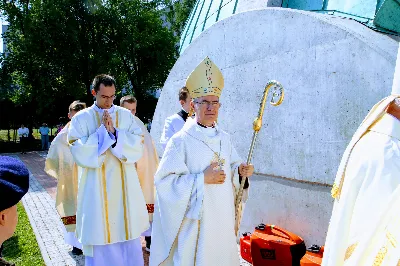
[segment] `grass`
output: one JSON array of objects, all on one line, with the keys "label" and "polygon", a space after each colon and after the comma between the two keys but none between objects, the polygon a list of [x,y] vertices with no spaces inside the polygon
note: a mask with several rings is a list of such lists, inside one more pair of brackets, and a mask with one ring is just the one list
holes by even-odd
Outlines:
[{"label": "grass", "polygon": [[[6,130],[0,130],[0,141],[8,141],[8,131]],[[33,129],[33,137],[38,140],[42,139],[41,138],[41,136],[38,130],[39,129]],[[14,130],[10,130],[11,141],[12,141],[14,132]],[[53,128],[53,132],[52,130],[53,136],[57,130],[57,128]],[[17,141],[19,141],[19,139],[20,138],[16,137]]]},{"label": "grass", "polygon": [[18,266],[41,266],[45,265],[34,233],[31,226],[27,215],[21,202],[17,204],[18,212],[18,219],[19,219],[16,230],[13,237],[4,242],[3,258],[7,261],[14,263]]}]

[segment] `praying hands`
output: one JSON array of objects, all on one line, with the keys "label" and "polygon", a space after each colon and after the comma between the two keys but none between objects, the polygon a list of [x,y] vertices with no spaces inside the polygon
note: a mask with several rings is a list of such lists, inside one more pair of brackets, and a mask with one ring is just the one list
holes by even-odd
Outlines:
[{"label": "praying hands", "polygon": [[114,128],[112,119],[110,115],[106,109],[103,114],[102,121],[103,124],[108,132],[112,134],[115,134],[115,128]]}]

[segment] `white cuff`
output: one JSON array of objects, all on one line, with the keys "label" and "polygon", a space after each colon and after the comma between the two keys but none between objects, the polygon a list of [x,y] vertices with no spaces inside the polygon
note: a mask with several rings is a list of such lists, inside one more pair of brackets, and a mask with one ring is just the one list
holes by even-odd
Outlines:
[{"label": "white cuff", "polygon": [[195,175],[196,179],[194,183],[194,187],[193,187],[191,196],[190,201],[189,208],[186,214],[186,217],[190,219],[200,220],[201,218],[201,214],[204,195],[204,174],[202,173],[200,174]]},{"label": "white cuff", "polygon": [[115,137],[106,130],[104,125],[102,124],[96,131],[98,138],[98,154],[99,156],[108,150],[115,142]]},{"label": "white cuff", "polygon": [[123,148],[124,138],[125,134],[116,129],[117,142],[114,148],[111,148],[111,152],[118,158],[121,159],[122,157]]}]

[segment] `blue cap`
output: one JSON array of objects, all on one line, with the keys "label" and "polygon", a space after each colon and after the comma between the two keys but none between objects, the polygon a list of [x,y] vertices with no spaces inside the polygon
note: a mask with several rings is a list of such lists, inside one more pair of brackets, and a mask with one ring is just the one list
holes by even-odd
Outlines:
[{"label": "blue cap", "polygon": [[17,159],[11,157],[5,156],[0,156],[0,211],[7,209],[17,204],[21,199],[28,191],[29,187],[29,171],[21,161]]}]

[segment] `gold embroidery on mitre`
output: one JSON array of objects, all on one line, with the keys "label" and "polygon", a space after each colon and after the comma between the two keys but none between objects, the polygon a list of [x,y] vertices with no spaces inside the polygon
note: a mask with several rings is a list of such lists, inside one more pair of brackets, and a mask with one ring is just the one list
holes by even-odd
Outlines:
[{"label": "gold embroidery on mitre", "polygon": [[355,244],[350,245],[347,249],[346,251],[344,260],[346,261],[353,253],[358,244],[359,243],[355,243]]},{"label": "gold embroidery on mitre", "polygon": [[222,73],[218,67],[213,63],[209,57],[206,57],[192,72],[188,77],[186,81],[186,87],[188,88],[190,96],[194,99],[204,96],[211,96],[209,95],[220,97],[222,90],[224,86],[224,79]]}]

